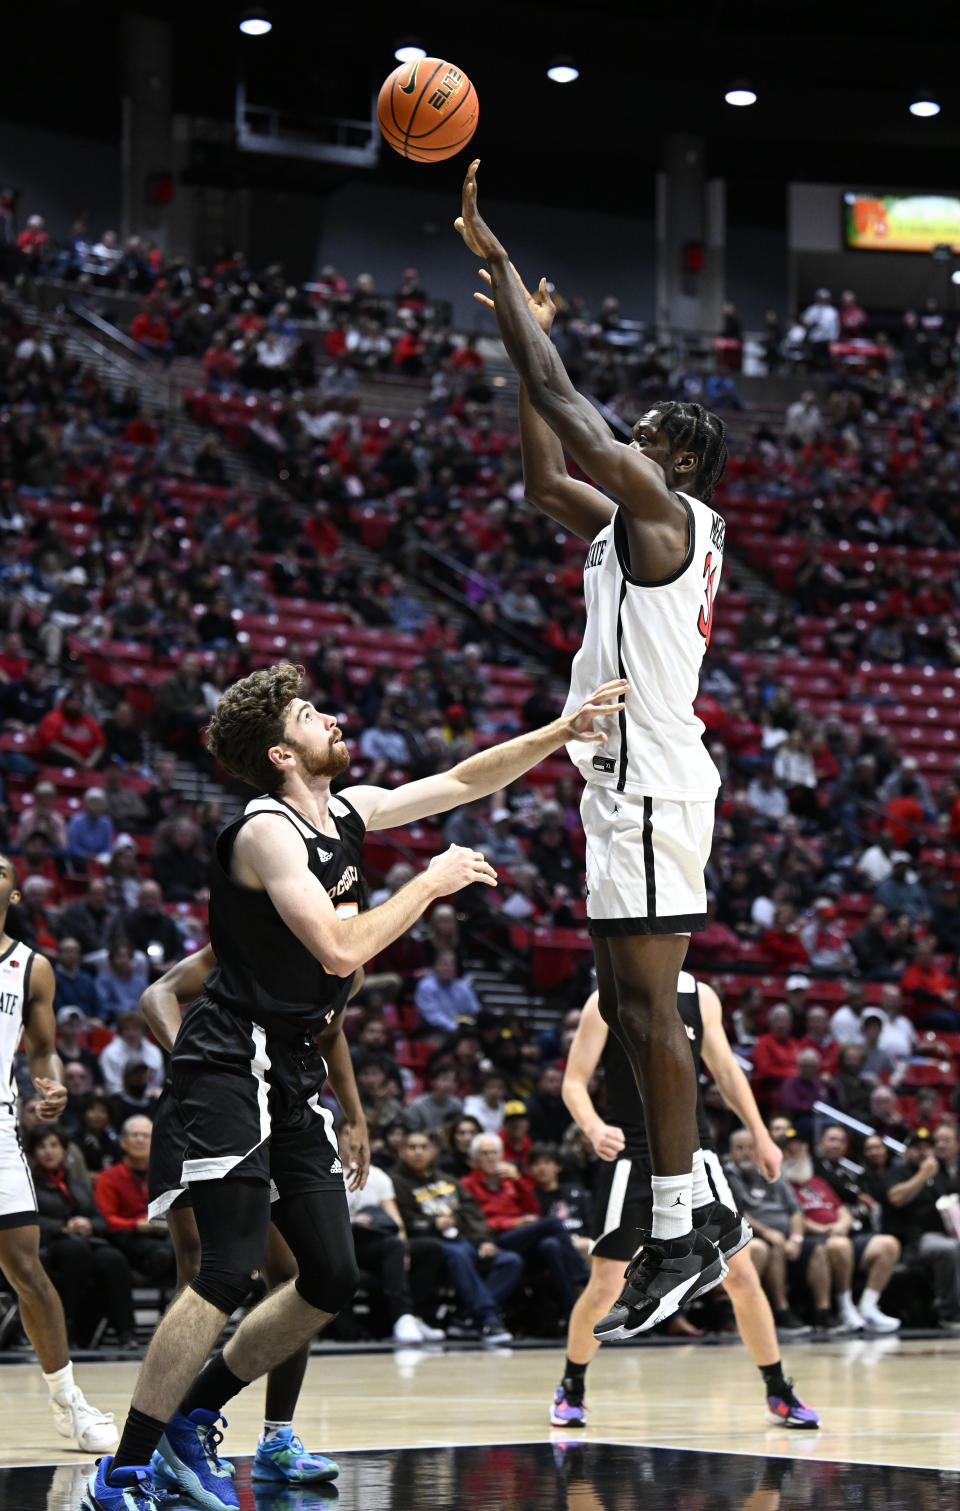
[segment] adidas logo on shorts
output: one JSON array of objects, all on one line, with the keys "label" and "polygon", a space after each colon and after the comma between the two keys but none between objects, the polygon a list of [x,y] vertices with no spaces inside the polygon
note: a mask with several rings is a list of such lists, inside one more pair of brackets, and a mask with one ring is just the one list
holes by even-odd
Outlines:
[{"label": "adidas logo on shorts", "polygon": [[343,1175],[343,1170],[341,1162],[339,1158],[336,1158],[332,1164],[330,1173],[334,1175]]}]

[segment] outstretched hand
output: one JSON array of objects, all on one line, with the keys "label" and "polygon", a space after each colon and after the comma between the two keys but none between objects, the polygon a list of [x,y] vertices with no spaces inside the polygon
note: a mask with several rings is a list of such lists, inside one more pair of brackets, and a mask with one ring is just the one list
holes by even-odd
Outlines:
[{"label": "outstretched hand", "polygon": [[629,690],[629,684],[622,678],[604,684],[594,692],[564,721],[569,729],[568,739],[592,743],[607,743],[608,733],[594,728],[595,721],[617,715],[626,706],[621,697]]},{"label": "outstretched hand", "polygon": [[469,165],[462,189],[462,212],[455,222],[455,228],[463,238],[469,249],[476,255],[486,259],[496,256],[506,256],[504,248],[479,214],[477,199],[477,189],[476,174],[480,160],[476,159]]},{"label": "outstretched hand", "polygon": [[[541,278],[536,294],[531,294],[524,284],[515,266],[511,262],[510,267],[527,301],[528,307],[543,331],[549,335],[557,310],[556,306],[549,291],[546,278]],[[495,308],[493,299],[484,293],[478,291],[473,294],[476,300],[492,310]],[[492,284],[491,274],[482,267],[478,272],[481,279],[488,285]]]}]

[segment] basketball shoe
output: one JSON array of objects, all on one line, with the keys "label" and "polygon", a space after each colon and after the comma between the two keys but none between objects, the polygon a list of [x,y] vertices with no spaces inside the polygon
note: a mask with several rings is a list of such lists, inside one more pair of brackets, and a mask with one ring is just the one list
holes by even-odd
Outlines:
[{"label": "basketball shoe", "polygon": [[81,1503],[82,1511],[154,1511],[165,1503],[167,1497],[151,1485],[149,1473],[145,1467],[133,1466],[116,1471],[117,1484],[109,1482],[107,1477],[111,1471],[114,1461],[111,1455],[98,1460],[96,1468],[88,1481],[86,1492]]},{"label": "basketball shoe", "polygon": [[586,1415],[585,1402],[583,1393],[569,1392],[562,1383],[557,1388],[550,1414],[550,1422],[553,1427],[574,1427],[578,1428],[586,1426]]},{"label": "basketball shoe", "polygon": [[104,1413],[87,1403],[80,1388],[75,1387],[50,1399],[50,1407],[53,1414],[57,1433],[66,1438],[73,1438],[79,1449],[95,1456],[110,1452],[118,1446],[119,1436],[112,1413]]},{"label": "basketball shoe", "polygon": [[186,1415],[178,1411],[171,1419],[157,1449],[176,1481],[179,1492],[204,1511],[238,1511],[239,1503],[233,1479],[233,1465],[228,1470],[216,1452],[223,1437],[216,1424],[221,1420],[226,1427],[226,1420],[214,1411],[198,1408]]},{"label": "basketball shoe", "polygon": [[820,1427],[820,1420],[818,1414],[799,1399],[792,1389],[792,1380],[788,1379],[784,1382],[786,1387],[782,1394],[772,1394],[767,1397],[766,1419],[769,1424],[796,1429],[816,1429]]},{"label": "basketball shoe", "polygon": [[[155,1489],[163,1491],[170,1495],[179,1495],[179,1482],[174,1471],[167,1464],[159,1452],[155,1451],[151,1459],[149,1468],[152,1481]],[[221,1457],[219,1461],[220,1467],[233,1477],[237,1474],[234,1462]]]},{"label": "basketball shoe", "polygon": [[735,1254],[747,1246],[753,1237],[753,1231],[748,1222],[741,1214],[733,1211],[717,1200],[694,1210],[692,1217],[693,1227],[718,1247],[724,1259],[728,1261]]},{"label": "basketball shoe", "polygon": [[301,1439],[293,1434],[292,1429],[284,1428],[265,1441],[261,1438],[258,1444],[251,1471],[251,1480],[302,1484],[332,1481],[339,1475],[339,1467],[333,1460],[320,1455],[306,1453]]},{"label": "basketball shoe", "polygon": [[728,1266],[718,1246],[695,1229],[691,1238],[668,1240],[648,1238],[630,1263],[625,1273],[626,1283],[620,1297],[609,1313],[596,1324],[593,1330],[594,1336],[602,1340],[628,1339],[673,1315],[679,1307],[711,1289],[727,1275]]}]

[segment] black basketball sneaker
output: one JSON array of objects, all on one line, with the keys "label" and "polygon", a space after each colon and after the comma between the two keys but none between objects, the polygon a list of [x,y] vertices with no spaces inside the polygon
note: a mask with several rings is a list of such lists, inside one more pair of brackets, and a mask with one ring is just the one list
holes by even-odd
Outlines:
[{"label": "black basketball sneaker", "polygon": [[727,1275],[728,1266],[718,1246],[697,1229],[691,1238],[668,1240],[648,1238],[631,1261],[625,1273],[626,1285],[612,1309],[593,1329],[594,1336],[604,1341],[628,1339],[670,1317],[684,1304],[711,1289]]},{"label": "black basketball sneaker", "polygon": [[692,1217],[693,1227],[718,1247],[724,1259],[728,1261],[735,1254],[747,1246],[754,1235],[751,1227],[743,1216],[727,1207],[717,1199],[701,1207],[694,1209]]}]

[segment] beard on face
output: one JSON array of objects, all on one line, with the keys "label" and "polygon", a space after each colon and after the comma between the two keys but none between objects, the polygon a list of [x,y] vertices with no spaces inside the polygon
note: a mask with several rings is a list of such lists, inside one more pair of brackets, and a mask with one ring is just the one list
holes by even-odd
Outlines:
[{"label": "beard on face", "polygon": [[782,1166],[782,1174],[789,1182],[801,1185],[812,1179],[814,1172],[813,1162],[810,1154],[790,1160],[784,1159]]},{"label": "beard on face", "polygon": [[327,745],[319,748],[307,747],[298,740],[287,738],[285,742],[297,754],[305,775],[311,778],[333,779],[348,767],[350,758],[345,742],[341,739],[339,743],[334,743],[335,736],[331,733]]}]

